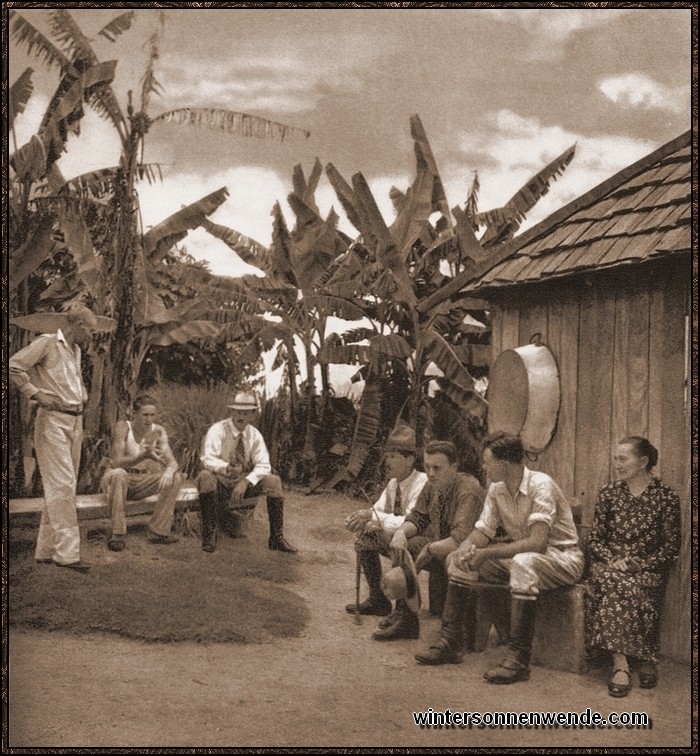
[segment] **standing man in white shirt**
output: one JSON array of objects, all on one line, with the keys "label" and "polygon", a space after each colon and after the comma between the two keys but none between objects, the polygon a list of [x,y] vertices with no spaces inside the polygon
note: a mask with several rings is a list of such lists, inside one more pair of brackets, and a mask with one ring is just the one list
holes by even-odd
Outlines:
[{"label": "standing man in white shirt", "polygon": [[257,397],[252,393],[238,392],[228,407],[232,412],[230,417],[211,426],[205,437],[201,459],[204,469],[196,479],[199,495],[202,526],[203,551],[208,552],[216,551],[217,531],[225,519],[228,510],[239,508],[244,498],[266,495],[270,532],[268,544],[270,549],[290,553],[298,552],[285,539],[283,533],[283,510],[284,502],[281,481],[278,476],[272,474],[268,450],[260,432],[252,423],[259,411]]},{"label": "standing man in white shirt", "polygon": [[44,492],[44,501],[34,557],[38,563],[50,563],[86,574],[90,567],[80,558],[80,539],[76,506],[76,492],[83,434],[82,415],[88,396],[81,375],[81,348],[86,349],[98,324],[95,315],[83,305],[76,305],[67,312],[65,327],[54,333],[42,334],[9,359],[9,379],[25,397],[38,405],[34,430],[34,446]]},{"label": "standing man in white shirt", "polygon": [[428,479],[425,473],[414,469],[416,448],[415,434],[412,428],[402,423],[392,431],[386,442],[384,460],[389,482],[372,508],[356,510],[345,521],[346,528],[357,535],[355,547],[360,556],[360,563],[369,587],[369,597],[357,607],[353,604],[348,604],[345,609],[352,614],[358,609],[360,614],[382,616],[389,615],[392,609],[391,601],[385,596],[381,589],[382,572],[380,554],[389,555],[389,544],[394,533],[404,522],[406,516],[413,510],[419,495]]}]

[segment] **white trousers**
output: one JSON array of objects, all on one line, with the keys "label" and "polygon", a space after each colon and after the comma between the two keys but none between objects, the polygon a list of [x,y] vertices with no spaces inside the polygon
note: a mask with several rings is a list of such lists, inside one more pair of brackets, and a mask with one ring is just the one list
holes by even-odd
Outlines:
[{"label": "white trousers", "polygon": [[40,408],[36,416],[34,438],[35,451],[44,491],[44,501],[34,557],[39,560],[51,559],[61,564],[68,564],[80,561],[80,538],[76,506],[76,492],[82,440],[82,418]]},{"label": "white trousers", "polygon": [[[576,583],[582,577],[585,561],[582,551],[575,547],[564,549],[548,546],[545,553],[529,552],[520,553],[511,558],[487,560],[479,567],[478,580],[499,584],[508,582],[513,596],[526,599],[536,599],[540,591]],[[448,558],[448,576],[450,580],[468,586],[471,579],[451,561],[454,552]]]}]

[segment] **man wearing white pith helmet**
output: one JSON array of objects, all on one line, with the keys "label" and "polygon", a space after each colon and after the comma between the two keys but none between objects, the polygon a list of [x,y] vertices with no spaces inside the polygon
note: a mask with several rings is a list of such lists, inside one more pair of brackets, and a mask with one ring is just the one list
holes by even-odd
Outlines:
[{"label": "man wearing white pith helmet", "polygon": [[225,519],[229,509],[239,509],[244,499],[266,495],[270,532],[268,544],[270,549],[290,553],[298,551],[285,540],[283,533],[283,495],[280,477],[272,474],[268,451],[261,433],[252,423],[259,410],[257,397],[252,393],[238,392],[228,406],[231,411],[231,416],[212,425],[205,436],[201,458],[204,469],[197,478],[202,524],[203,551],[215,552],[218,531]]}]

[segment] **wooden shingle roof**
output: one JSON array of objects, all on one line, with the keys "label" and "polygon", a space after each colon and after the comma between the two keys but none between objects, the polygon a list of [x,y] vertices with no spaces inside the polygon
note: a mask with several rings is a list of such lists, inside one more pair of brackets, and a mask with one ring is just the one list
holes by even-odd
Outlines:
[{"label": "wooden shingle roof", "polygon": [[514,240],[512,254],[466,287],[470,292],[537,282],[573,275],[586,270],[608,268],[691,251],[691,135],[689,131],[625,169],[558,211]]}]

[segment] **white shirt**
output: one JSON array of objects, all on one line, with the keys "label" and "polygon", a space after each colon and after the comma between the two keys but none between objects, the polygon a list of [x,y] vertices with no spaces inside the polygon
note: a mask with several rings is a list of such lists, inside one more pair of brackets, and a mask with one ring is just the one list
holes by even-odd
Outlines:
[{"label": "white shirt", "polygon": [[[412,511],[422,490],[428,479],[425,473],[414,469],[411,474],[399,483],[396,478],[391,479],[377,501],[373,506],[374,513],[372,521],[378,520],[385,531],[390,534],[394,533],[404,521],[406,516]],[[402,515],[394,515],[393,512],[397,486],[401,489]]]},{"label": "white shirt", "polygon": [[[203,451],[200,458],[204,467],[213,472],[224,473],[228,464],[235,459],[237,442],[240,433],[229,417],[212,425],[207,432],[203,444]],[[259,430],[252,425],[247,424],[242,432],[244,441],[246,466],[248,473],[245,477],[252,485],[256,485],[264,476],[272,474],[268,451],[264,440]]]},{"label": "white shirt", "polygon": [[578,545],[578,535],[569,504],[560,488],[550,476],[542,472],[530,470],[524,466],[521,482],[514,500],[504,482],[492,483],[488,490],[481,515],[474,526],[491,539],[495,536],[497,528],[501,525],[512,540],[517,541],[529,537],[531,525],[536,522],[544,522],[549,526],[548,546],[566,547]]},{"label": "white shirt", "polygon": [[30,399],[40,390],[58,399],[67,408],[81,409],[88,398],[81,376],[81,351],[77,343],[72,347],[68,344],[60,328],[55,334],[43,334],[10,358],[9,363],[9,377],[25,397]]}]

